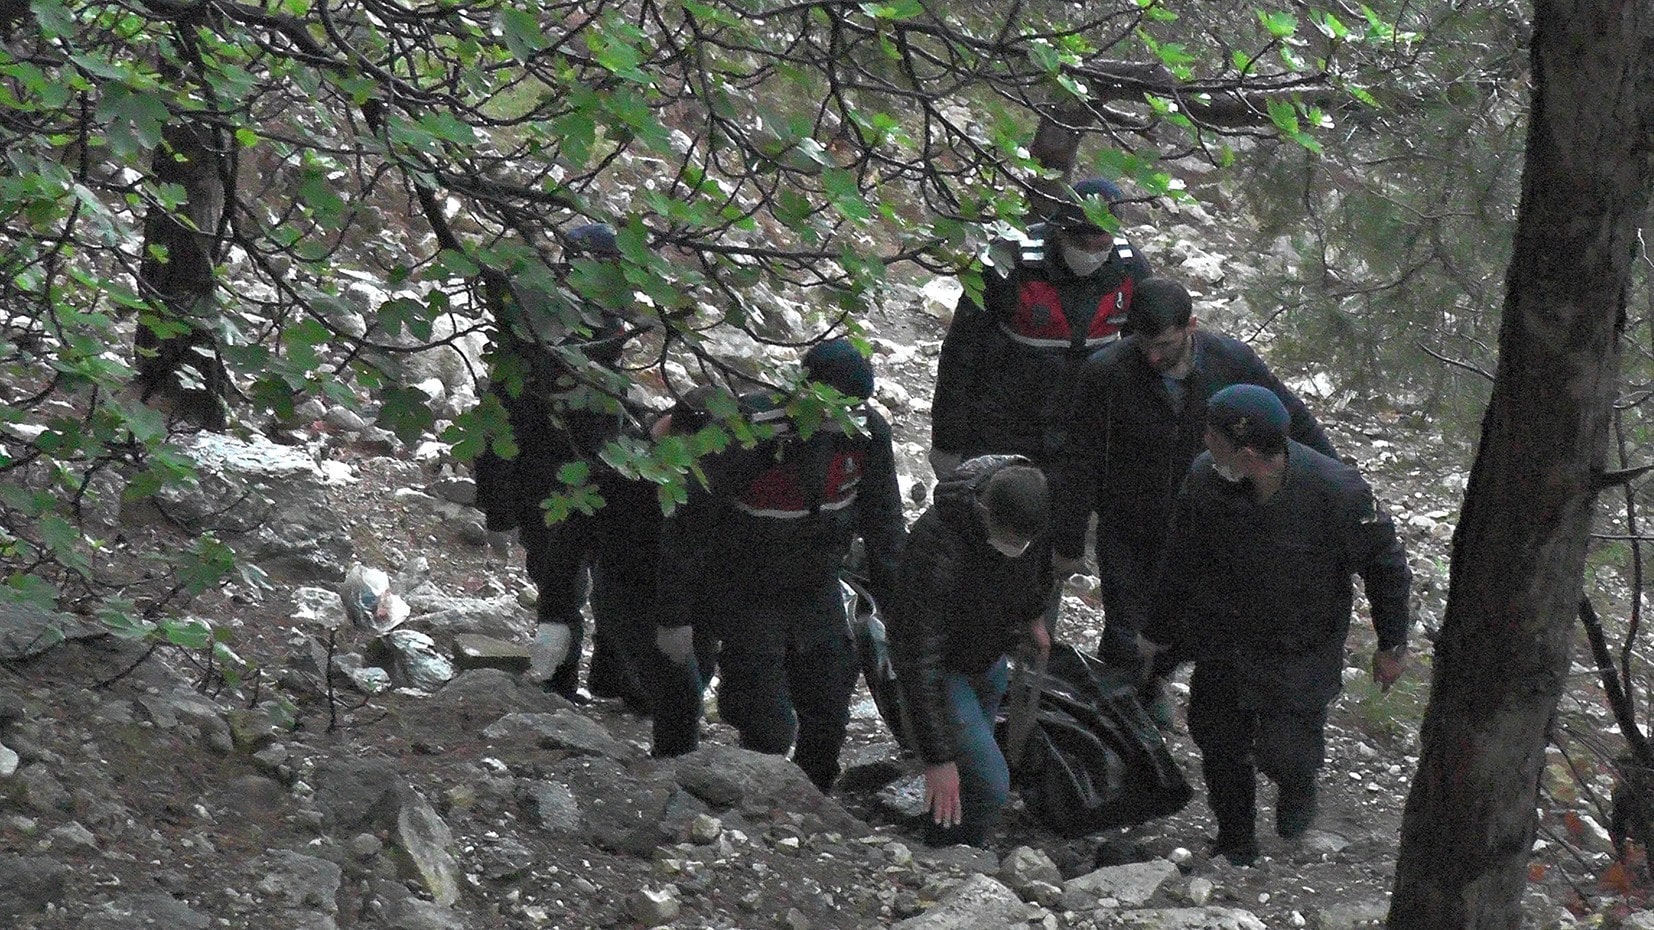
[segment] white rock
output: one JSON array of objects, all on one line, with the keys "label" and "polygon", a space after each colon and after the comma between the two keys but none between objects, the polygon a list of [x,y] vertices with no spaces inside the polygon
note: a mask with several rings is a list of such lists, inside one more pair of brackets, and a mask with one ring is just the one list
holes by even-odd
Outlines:
[{"label": "white rock", "polygon": [[323,484],[330,486],[339,486],[356,483],[360,480],[351,467],[346,463],[330,460],[319,463]]},{"label": "white rock", "polygon": [[442,401],[447,397],[449,389],[442,379],[433,377],[422,380],[411,387],[425,394],[433,404]]},{"label": "white rock", "polygon": [[1222,281],[1227,273],[1227,261],[1223,256],[1208,253],[1194,254],[1181,263],[1181,270],[1189,277],[1208,284],[1216,284]]},{"label": "white rock", "polygon": [[659,889],[642,888],[633,893],[628,900],[628,912],[639,922],[651,927],[675,920],[681,911],[675,888]]},{"label": "white rock", "polygon": [[937,277],[926,283],[921,289],[921,309],[926,313],[944,322],[951,320],[958,302],[964,292],[963,285],[954,277]]},{"label": "white rock", "polygon": [[699,814],[692,823],[690,830],[690,837],[696,844],[707,845],[713,843],[721,836],[723,828],[721,822],[718,818],[705,814]]},{"label": "white rock", "polygon": [[1167,879],[1179,873],[1178,867],[1170,861],[1161,859],[1102,868],[1064,883],[1065,902],[1071,910],[1085,910],[1101,897],[1114,897],[1125,907],[1141,907]]},{"label": "white rock", "polygon": [[312,586],[304,586],[294,590],[291,596],[293,604],[292,619],[303,622],[314,623],[328,629],[339,629],[345,620],[340,592]]},{"label": "white rock", "polygon": [[222,434],[203,432],[197,435],[187,452],[202,470],[233,473],[249,478],[277,478],[301,476],[321,478],[321,470],[310,454],[296,447],[279,445],[257,434],[244,440]]}]

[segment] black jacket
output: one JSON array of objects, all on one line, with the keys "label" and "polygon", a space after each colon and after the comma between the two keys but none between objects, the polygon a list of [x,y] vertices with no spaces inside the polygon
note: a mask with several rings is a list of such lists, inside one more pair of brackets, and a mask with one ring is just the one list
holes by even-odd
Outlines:
[{"label": "black jacket", "polygon": [[1073,380],[1087,355],[1116,338],[1137,283],[1150,275],[1148,262],[1124,240],[1118,240],[1107,264],[1083,279],[1072,274],[1054,249],[1047,250],[1042,226],[1036,225],[1013,251],[996,244],[1003,266],[985,270],[981,305],[967,295],[961,298],[942,346],[932,407],[932,447],[971,456],[991,453],[1022,454],[1044,465],[1060,445]]},{"label": "black jacket", "polygon": [[1411,572],[1392,520],[1355,468],[1290,441],[1284,484],[1266,503],[1254,503],[1247,485],[1229,483],[1215,473],[1209,452],[1197,459],[1177,500],[1146,635],[1153,642],[1173,645],[1197,661],[1233,662],[1242,677],[1242,703],[1255,709],[1276,706],[1314,710],[1325,706],[1340,691],[1345,642],[1353,604],[1352,575],[1362,576],[1380,648],[1390,648],[1407,642]]},{"label": "black jacket", "polygon": [[888,421],[869,407],[856,408],[859,430],[827,422],[804,440],[786,415],[781,399],[765,393],[741,398],[749,419],[780,431],[751,449],[734,446],[702,463],[710,487],[694,489],[689,502],[678,509],[662,526],[660,575],[661,625],[671,627],[695,622],[698,602],[709,585],[723,596],[742,596],[742,592],[793,592],[814,595],[830,585],[836,599],[839,574],[854,538],[861,535],[866,545],[869,572],[874,599],[883,599],[891,588],[905,531]]},{"label": "black jacket", "polygon": [[1196,456],[1202,452],[1208,398],[1228,386],[1245,383],[1266,387],[1279,397],[1291,415],[1290,437],[1330,457],[1337,457],[1332,444],[1304,403],[1275,377],[1252,349],[1238,340],[1198,329],[1193,334],[1194,368],[1185,380],[1182,402],[1175,402],[1159,373],[1150,367],[1131,336],[1089,358],[1073,395],[1068,442],[1053,476],[1055,552],[1071,558],[1082,554],[1090,513],[1098,514],[1097,559],[1104,593],[1120,592],[1119,605],[1130,611],[1145,608],[1172,502]]},{"label": "black jacket", "polygon": [[[595,321],[589,333],[564,333],[554,345],[529,325],[530,313],[510,302],[503,326],[490,355],[488,393],[497,398],[506,412],[517,454],[510,459],[499,455],[491,443],[478,457],[473,468],[477,487],[477,508],[484,513],[490,530],[509,530],[528,520],[540,520],[540,503],[563,484],[557,474],[562,465],[578,460],[593,464],[593,478],[618,479],[597,457],[602,447],[632,421],[628,412],[615,395],[623,395],[627,385],[615,369],[625,344],[625,326],[621,316],[593,311]],[[613,394],[595,389],[575,376],[575,365],[585,380],[605,385]]]},{"label": "black jacket", "polygon": [[948,672],[981,673],[1010,651],[1033,619],[1041,615],[1053,589],[1047,540],[1037,540],[1019,558],[1009,559],[990,546],[977,498],[989,478],[1004,466],[1030,463],[1018,456],[990,456],[971,459],[937,485],[933,504],[914,524],[901,560],[896,595],[883,606],[893,661],[914,726],[917,750],[928,765],[951,761],[957,754],[957,740],[949,721],[943,679]]}]

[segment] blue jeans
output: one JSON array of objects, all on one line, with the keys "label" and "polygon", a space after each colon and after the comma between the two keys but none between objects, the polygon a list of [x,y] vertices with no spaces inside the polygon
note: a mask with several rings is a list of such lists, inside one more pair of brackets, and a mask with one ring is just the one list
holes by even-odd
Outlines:
[{"label": "blue jeans", "polygon": [[960,844],[982,846],[1009,798],[1010,775],[1007,763],[994,735],[994,720],[1009,683],[1009,660],[1003,656],[985,672],[973,676],[949,671],[944,680],[948,709],[959,750],[955,761],[958,769],[963,813],[961,823],[946,830],[927,819],[926,843],[933,846]]}]

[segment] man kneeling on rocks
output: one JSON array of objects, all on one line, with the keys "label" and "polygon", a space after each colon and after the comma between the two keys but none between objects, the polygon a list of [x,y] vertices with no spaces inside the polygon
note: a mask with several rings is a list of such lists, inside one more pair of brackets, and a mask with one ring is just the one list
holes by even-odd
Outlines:
[{"label": "man kneeling on rocks", "polygon": [[931,845],[983,845],[1008,799],[1011,773],[994,734],[995,714],[1009,684],[1009,659],[1019,636],[1030,636],[1040,653],[1049,653],[1050,639],[1043,618],[1052,587],[1049,550],[1047,488],[1044,475],[1021,456],[999,455],[971,458],[941,478],[932,505],[913,526],[899,566],[896,596],[886,612],[889,639],[905,705],[910,709],[916,747],[925,764],[926,800],[932,815],[925,841]]}]

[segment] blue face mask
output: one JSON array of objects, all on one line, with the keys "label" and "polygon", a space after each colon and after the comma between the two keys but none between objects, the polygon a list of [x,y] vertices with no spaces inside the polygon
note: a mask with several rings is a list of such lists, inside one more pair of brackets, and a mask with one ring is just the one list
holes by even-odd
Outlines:
[{"label": "blue face mask", "polygon": [[1238,484],[1246,479],[1246,475],[1234,466],[1213,461],[1213,468],[1220,478],[1232,484]]}]

